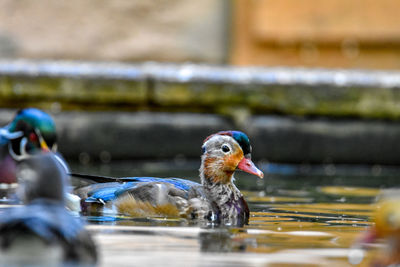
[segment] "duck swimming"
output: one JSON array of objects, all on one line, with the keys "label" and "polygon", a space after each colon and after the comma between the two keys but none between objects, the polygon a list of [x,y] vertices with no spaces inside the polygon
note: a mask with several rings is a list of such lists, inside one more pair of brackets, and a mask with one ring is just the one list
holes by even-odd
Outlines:
[{"label": "duck swimming", "polygon": [[76,190],[77,194],[83,199],[83,209],[89,212],[104,207],[109,208],[121,214],[136,216],[150,216],[184,217],[190,219],[206,219],[222,223],[233,221],[241,223],[247,223],[249,218],[249,208],[242,194],[234,183],[234,173],[238,169],[263,178],[263,174],[250,159],[252,150],[248,136],[241,131],[223,131],[211,135],[204,140],[202,147],[201,165],[199,169],[201,184],[184,179],[174,178],[135,177],[117,178],[97,177],[83,175],[82,177],[100,181],[113,181],[111,182],[93,184]]},{"label": "duck swimming", "polygon": [[391,190],[386,190],[377,203],[375,211],[373,215],[373,220],[375,224],[368,229],[357,243],[359,245],[367,247],[374,243],[383,243],[384,247],[377,256],[372,258],[371,266],[400,266],[400,203],[399,190],[395,189],[389,189]]},{"label": "duck swimming", "polygon": [[[17,186],[16,171],[18,162],[28,158],[39,153],[44,153],[51,152],[63,167],[68,174],[69,170],[68,166],[63,157],[57,151],[57,137],[55,124],[51,116],[42,110],[35,108],[26,108],[18,111],[12,121],[7,125],[0,129],[0,196],[3,202],[14,203],[16,200],[13,195]],[[68,208],[75,211],[80,211],[79,199],[74,195],[67,193],[66,195]]]},{"label": "duck swimming", "polygon": [[43,111],[35,108],[27,108],[19,110],[11,122],[7,125],[0,129],[0,184],[6,185],[15,184],[16,180],[15,171],[16,173],[16,162],[26,158],[40,151],[57,151],[55,124],[50,115]]},{"label": "duck swimming", "polygon": [[16,192],[26,206],[5,209],[0,212],[0,251],[1,265],[8,266],[93,266],[97,261],[97,256],[95,244],[79,219],[72,216],[65,208],[65,194],[68,178],[64,168],[51,152],[27,158],[19,163],[17,173],[19,186]]}]

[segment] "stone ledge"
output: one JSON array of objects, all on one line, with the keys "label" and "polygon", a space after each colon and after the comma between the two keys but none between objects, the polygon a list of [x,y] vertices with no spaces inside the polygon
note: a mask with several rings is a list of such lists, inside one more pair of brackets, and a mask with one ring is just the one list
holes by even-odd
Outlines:
[{"label": "stone ledge", "polygon": [[242,116],[235,110],[241,110],[247,114],[268,114],[275,113],[291,115],[306,115],[395,119],[400,118],[400,72],[283,68],[229,67],[187,64],[180,65],[151,63],[132,64],[53,61],[29,61],[25,60],[7,61],[2,60],[0,64],[0,89],[2,107],[39,106],[47,109],[56,106],[64,110],[75,109],[83,109],[102,110],[106,109],[121,110],[179,111],[212,112],[236,118]]}]

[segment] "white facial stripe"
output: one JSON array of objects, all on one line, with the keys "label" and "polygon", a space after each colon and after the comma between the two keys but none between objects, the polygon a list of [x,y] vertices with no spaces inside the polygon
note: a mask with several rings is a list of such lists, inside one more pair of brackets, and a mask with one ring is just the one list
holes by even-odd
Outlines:
[{"label": "white facial stripe", "polygon": [[34,130],[39,140],[39,143],[44,142],[44,138],[43,138],[41,133],[36,127]]},{"label": "white facial stripe", "polygon": [[26,150],[26,146],[28,142],[26,137],[25,137],[21,139],[20,146],[20,151],[21,155],[26,155],[28,154]]},{"label": "white facial stripe", "polygon": [[236,142],[232,137],[225,135],[215,135],[213,136],[202,145],[206,147],[206,148],[210,145],[208,144],[217,143],[225,143],[229,144],[229,143],[231,140]]},{"label": "white facial stripe", "polygon": [[8,149],[10,154],[14,160],[19,161],[23,160],[29,157],[28,153],[26,151],[26,147],[27,141],[25,137],[23,138],[22,139],[20,145],[20,151],[21,155],[17,155],[14,151],[11,145],[11,143],[8,144]]},{"label": "white facial stripe", "polygon": [[10,132],[6,129],[4,128],[0,128],[0,136],[9,140],[15,139],[20,137],[23,136],[23,132],[21,131],[14,132]]}]

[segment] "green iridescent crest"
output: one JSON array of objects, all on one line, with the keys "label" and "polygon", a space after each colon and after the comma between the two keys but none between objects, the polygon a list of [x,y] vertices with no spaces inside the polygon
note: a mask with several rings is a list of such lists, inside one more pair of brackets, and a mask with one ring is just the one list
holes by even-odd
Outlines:
[{"label": "green iridescent crest", "polygon": [[17,127],[20,121],[22,121],[31,126],[32,128],[37,129],[43,134],[50,133],[55,133],[55,124],[52,118],[46,113],[38,109],[34,108],[26,108],[28,109],[23,109],[18,112],[13,120],[10,124],[8,128],[10,132],[18,131]]},{"label": "green iridescent crest", "polygon": [[232,133],[233,138],[238,142],[242,149],[245,155],[251,153],[252,147],[251,149],[250,141],[246,134],[242,133],[244,132],[236,131],[231,131]]}]

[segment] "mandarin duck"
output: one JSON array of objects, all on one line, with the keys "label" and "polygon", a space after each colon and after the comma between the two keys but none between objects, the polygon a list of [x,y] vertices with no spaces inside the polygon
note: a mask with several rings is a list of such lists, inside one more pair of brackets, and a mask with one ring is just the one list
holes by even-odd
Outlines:
[{"label": "mandarin duck", "polygon": [[173,178],[134,177],[118,178],[111,178],[80,175],[75,176],[96,180],[101,182],[77,189],[76,193],[83,199],[83,209],[89,212],[94,210],[106,212],[108,208],[121,214],[133,216],[144,216],[183,217],[191,219],[208,219],[218,223],[232,223],[243,224],[248,222],[249,216],[249,208],[242,194],[234,183],[234,172],[239,169],[262,178],[263,174],[251,160],[251,147],[249,139],[242,131],[223,131],[209,136],[204,141],[202,148],[203,154],[201,158],[200,176],[201,184],[183,179]]},{"label": "mandarin duck", "polygon": [[400,266],[400,199],[398,190],[389,190],[384,192],[384,196],[377,202],[377,206],[373,215],[374,226],[370,227],[357,243],[357,246],[361,245],[368,248],[369,244],[383,242],[384,248],[384,253],[379,253],[378,257],[373,257],[371,266]]},{"label": "mandarin duck", "polygon": [[16,183],[15,171],[16,169],[16,162],[26,158],[30,155],[40,151],[56,151],[57,147],[56,142],[56,134],[54,121],[47,113],[35,108],[27,108],[18,111],[13,120],[7,125],[0,129],[0,184],[7,185]]},{"label": "mandarin duck", "polygon": [[72,216],[68,210],[64,207],[66,187],[68,183],[67,175],[64,168],[52,153],[41,154],[28,157],[17,165],[17,175],[19,186],[17,192],[18,196],[23,200],[25,206],[4,209],[0,215],[0,252],[1,264],[9,266],[91,266],[97,263],[97,256],[95,244],[79,218]]}]

